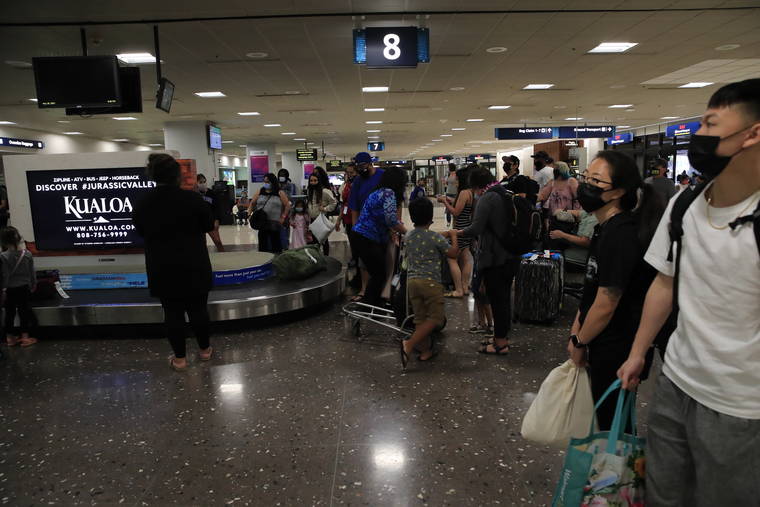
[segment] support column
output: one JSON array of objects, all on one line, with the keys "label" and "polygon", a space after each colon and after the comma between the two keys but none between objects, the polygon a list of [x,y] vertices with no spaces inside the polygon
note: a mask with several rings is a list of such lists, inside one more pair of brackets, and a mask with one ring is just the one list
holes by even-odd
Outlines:
[{"label": "support column", "polygon": [[195,159],[198,173],[206,175],[210,187],[219,177],[217,158],[213,151],[208,148],[207,121],[181,121],[179,122],[167,122],[164,126],[164,144],[166,149],[178,151],[181,159]]}]

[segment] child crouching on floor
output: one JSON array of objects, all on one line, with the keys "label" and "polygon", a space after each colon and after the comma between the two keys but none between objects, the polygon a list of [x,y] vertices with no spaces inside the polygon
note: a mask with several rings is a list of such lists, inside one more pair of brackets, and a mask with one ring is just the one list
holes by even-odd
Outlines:
[{"label": "child crouching on floor", "polygon": [[[30,301],[31,295],[36,284],[36,277],[33,258],[31,253],[25,249],[18,250],[22,239],[17,229],[13,227],[6,227],[0,233],[0,244],[2,248],[0,255],[0,262],[2,269],[2,283],[3,303],[5,311],[5,320],[6,342],[8,346],[20,345],[25,347],[36,344],[38,340],[29,336],[30,328],[35,320]],[[18,311],[20,322],[18,333],[13,333],[16,311]]]},{"label": "child crouching on floor", "polygon": [[411,337],[401,343],[401,354],[402,366],[406,369],[407,362],[415,347],[421,351],[419,361],[429,360],[436,354],[431,345],[430,336],[433,331],[444,324],[444,289],[441,282],[441,262],[445,257],[456,258],[458,254],[457,234],[444,233],[453,241],[450,246],[443,235],[429,230],[433,217],[433,205],[429,199],[417,199],[410,202],[409,211],[414,227],[405,237],[406,247],[407,277],[408,292],[414,315],[415,330]]}]

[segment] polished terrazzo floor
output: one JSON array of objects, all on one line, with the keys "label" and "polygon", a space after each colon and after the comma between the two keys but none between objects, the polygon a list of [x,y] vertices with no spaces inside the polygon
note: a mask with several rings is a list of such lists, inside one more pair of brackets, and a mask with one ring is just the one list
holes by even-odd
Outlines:
[{"label": "polished terrazzo floor", "polygon": [[[0,503],[10,505],[249,505],[254,506],[349,505],[390,506],[549,505],[563,456],[562,450],[534,446],[519,435],[522,417],[545,375],[565,359],[565,339],[575,305],[569,298],[560,322],[550,327],[518,324],[512,333],[514,346],[508,358],[476,354],[478,339],[467,333],[473,308],[470,300],[447,300],[449,323],[441,338],[441,354],[430,363],[413,363],[403,374],[391,333],[366,327],[362,342],[345,332],[340,302],[309,311],[215,328],[212,342],[217,351],[213,362],[201,363],[194,358],[195,346],[190,347],[191,368],[183,374],[168,369],[169,344],[144,328],[103,331],[86,330],[80,339],[48,338],[28,349],[2,347],[7,357],[0,361]],[[649,387],[640,397],[645,407]]]}]

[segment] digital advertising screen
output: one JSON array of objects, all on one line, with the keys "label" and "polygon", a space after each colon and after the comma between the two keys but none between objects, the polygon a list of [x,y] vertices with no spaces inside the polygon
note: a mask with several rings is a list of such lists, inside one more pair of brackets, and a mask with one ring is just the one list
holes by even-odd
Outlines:
[{"label": "digital advertising screen", "polygon": [[37,250],[64,250],[125,248],[140,247],[144,244],[132,221],[132,213],[137,203],[146,192],[156,185],[147,179],[144,167],[124,168],[80,169],[35,171],[27,172],[28,191]]},{"label": "digital advertising screen", "polygon": [[317,161],[318,157],[317,149],[297,149],[296,152],[297,157],[297,161]]},{"label": "digital advertising screen", "polygon": [[221,129],[217,127],[213,126],[208,126],[209,136],[209,148],[213,150],[222,150],[222,136]]}]

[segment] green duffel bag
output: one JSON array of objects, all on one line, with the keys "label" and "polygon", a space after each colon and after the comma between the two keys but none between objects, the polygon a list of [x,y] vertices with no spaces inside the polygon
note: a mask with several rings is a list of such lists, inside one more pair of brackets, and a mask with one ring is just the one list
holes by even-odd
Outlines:
[{"label": "green duffel bag", "polygon": [[275,271],[277,277],[284,280],[295,280],[308,278],[318,272],[326,269],[326,260],[319,245],[308,245],[297,249],[287,250],[276,256],[272,261]]}]

